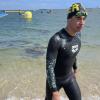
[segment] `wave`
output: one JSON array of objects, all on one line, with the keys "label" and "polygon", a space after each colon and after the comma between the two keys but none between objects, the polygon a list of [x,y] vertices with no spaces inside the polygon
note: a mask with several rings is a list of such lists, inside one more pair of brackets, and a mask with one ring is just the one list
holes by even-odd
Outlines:
[{"label": "wave", "polygon": [[82,41],[82,45],[88,47],[97,48],[95,47],[100,47],[100,43],[90,43],[86,41]]},{"label": "wave", "polygon": [[100,48],[100,44],[83,44],[84,47],[96,48]]},{"label": "wave", "polygon": [[90,26],[86,25],[84,26],[87,28],[92,28]]},{"label": "wave", "polygon": [[25,51],[25,55],[30,57],[34,57],[43,56],[45,54],[45,50],[43,50],[47,47],[35,47],[33,48],[26,48]]},{"label": "wave", "polygon": [[[19,98],[14,96],[10,96],[5,99],[3,100],[27,100],[25,99],[30,100],[44,100],[44,98],[40,98],[36,97],[38,98],[25,97],[21,97]],[[82,97],[82,100],[100,100],[100,96],[96,95],[98,96],[94,96]],[[68,98],[64,97],[61,96],[61,100],[68,100]]]},{"label": "wave", "polygon": [[31,42],[23,40],[12,40],[10,41],[1,41],[0,44],[0,48],[7,48],[18,47],[22,47],[26,45],[31,43]]},{"label": "wave", "polygon": [[28,28],[24,28],[24,30],[30,32],[28,31],[32,31],[44,33],[49,33],[51,31],[43,29],[38,29],[30,27],[26,27]]}]

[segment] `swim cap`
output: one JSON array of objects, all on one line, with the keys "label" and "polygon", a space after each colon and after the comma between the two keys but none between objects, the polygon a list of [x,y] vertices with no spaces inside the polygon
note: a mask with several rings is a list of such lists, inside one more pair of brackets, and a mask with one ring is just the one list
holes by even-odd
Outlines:
[{"label": "swim cap", "polygon": [[87,13],[84,7],[79,3],[76,3],[72,4],[73,5],[69,8],[68,12],[67,19],[69,19],[74,16],[79,16],[77,17],[84,16],[85,16],[85,19],[87,17]]}]

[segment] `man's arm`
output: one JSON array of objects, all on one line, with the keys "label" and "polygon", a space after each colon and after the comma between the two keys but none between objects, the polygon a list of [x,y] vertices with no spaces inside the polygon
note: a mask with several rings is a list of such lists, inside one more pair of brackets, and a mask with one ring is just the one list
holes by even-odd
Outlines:
[{"label": "man's arm", "polygon": [[59,44],[59,37],[57,36],[53,36],[50,40],[48,45],[46,59],[46,69],[47,75],[47,79],[49,86],[52,91],[52,92],[56,92],[57,90],[56,82],[54,70],[56,62],[57,54],[58,54]]}]

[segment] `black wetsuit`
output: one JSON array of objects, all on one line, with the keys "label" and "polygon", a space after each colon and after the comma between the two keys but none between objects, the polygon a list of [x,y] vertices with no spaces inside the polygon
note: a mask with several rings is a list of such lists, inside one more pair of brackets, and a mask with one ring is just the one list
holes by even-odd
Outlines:
[{"label": "black wetsuit", "polygon": [[59,89],[63,87],[69,99],[70,100],[81,100],[81,93],[75,78],[74,74],[72,70],[72,68],[75,69],[77,69],[76,60],[76,55],[77,55],[79,51],[81,46],[81,42],[79,37],[78,35],[74,36],[70,36],[66,31],[64,28],[52,36],[49,42],[47,50],[46,61],[47,80],[46,83],[46,96],[45,100],[52,100],[52,92],[55,91],[59,91]]}]

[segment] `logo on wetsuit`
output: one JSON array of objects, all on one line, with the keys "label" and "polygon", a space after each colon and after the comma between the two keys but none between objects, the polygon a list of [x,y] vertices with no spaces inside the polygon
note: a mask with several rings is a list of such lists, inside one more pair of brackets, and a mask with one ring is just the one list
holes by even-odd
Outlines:
[{"label": "logo on wetsuit", "polygon": [[78,49],[78,45],[74,45],[73,47],[72,45],[72,52],[75,53]]}]

